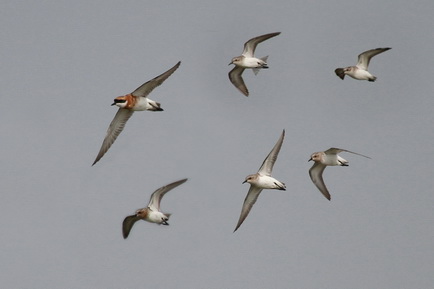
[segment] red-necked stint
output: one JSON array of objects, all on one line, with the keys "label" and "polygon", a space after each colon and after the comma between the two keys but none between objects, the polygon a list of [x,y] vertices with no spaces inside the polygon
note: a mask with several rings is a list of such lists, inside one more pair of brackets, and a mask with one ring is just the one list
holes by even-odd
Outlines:
[{"label": "red-necked stint", "polygon": [[259,71],[259,69],[268,68],[267,64],[267,60],[268,56],[263,57],[259,58],[254,57],[254,53],[257,45],[262,42],[268,39],[277,36],[282,32],[276,32],[263,35],[253,38],[249,40],[244,44],[244,48],[243,52],[241,56],[235,57],[232,60],[229,64],[234,64],[235,66],[229,73],[229,78],[233,85],[237,88],[246,96],[250,95],[249,94],[248,90],[243,80],[242,75],[243,71],[247,68],[251,68],[256,75]]},{"label": "red-necked stint", "polygon": [[346,75],[358,80],[367,80],[373,82],[378,78],[374,76],[367,71],[369,65],[370,59],[376,55],[391,49],[392,48],[377,48],[366,51],[362,53],[358,56],[358,62],[355,66],[351,66],[343,68],[337,68],[335,71],[336,75],[343,80]]},{"label": "red-necked stint", "polygon": [[339,156],[338,153],[342,152],[346,152],[354,154],[368,158],[370,157],[357,153],[343,149],[335,148],[331,148],[325,151],[313,153],[308,161],[315,161],[314,165],[310,168],[309,173],[310,177],[312,181],[317,187],[324,196],[329,200],[331,200],[331,197],[326,186],[325,186],[322,175],[324,170],[327,166],[348,166],[348,161]]},{"label": "red-necked stint", "polygon": [[243,183],[250,183],[250,188],[246,197],[244,201],[239,220],[234,232],[238,229],[246,218],[250,211],[252,207],[255,203],[259,195],[263,189],[271,189],[286,190],[285,184],[279,181],[271,176],[272,170],[282,145],[284,139],[285,131],[284,129],[279,139],[273,148],[264,161],[258,172],[256,174],[248,175]]},{"label": "red-necked stint", "polygon": [[120,107],[114,118],[110,124],[99,152],[92,166],[96,164],[101,159],[111,146],[122,131],[127,121],[132,115],[134,111],[142,111],[146,110],[151,111],[163,111],[159,103],[152,100],[147,97],[153,89],[160,85],[179,67],[181,62],[178,62],[176,65],[167,71],[142,85],[131,93],[124,96],[115,97],[113,105]]},{"label": "red-necked stint", "polygon": [[138,209],[134,215],[128,216],[124,219],[122,226],[122,230],[124,239],[127,238],[135,222],[139,220],[143,220],[161,225],[169,225],[167,221],[168,221],[171,214],[165,213],[160,212],[160,203],[162,198],[167,192],[180,185],[187,181],[187,179],[183,179],[178,181],[171,183],[158,189],[151,195],[149,203],[147,207],[145,208]]}]

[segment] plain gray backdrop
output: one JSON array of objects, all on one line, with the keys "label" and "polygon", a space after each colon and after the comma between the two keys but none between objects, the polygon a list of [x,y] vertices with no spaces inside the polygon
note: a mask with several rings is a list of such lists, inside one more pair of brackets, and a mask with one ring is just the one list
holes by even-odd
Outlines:
[{"label": "plain gray backdrop", "polygon": [[[0,280],[3,288],[155,288],[298,288],[419,288],[433,288],[434,280],[434,179],[434,116],[433,0],[422,1],[233,1],[2,1],[0,5],[1,88],[1,125]],[[178,61],[183,61],[179,69],[149,96],[162,104],[163,112],[135,112],[113,146],[95,167],[91,167],[117,108],[109,106],[115,97],[124,95],[173,66]],[[264,190],[241,228],[233,234],[249,184],[241,184],[247,174],[255,173],[283,130],[286,136],[272,175],[287,184],[287,191]],[[280,30],[282,34],[258,45],[256,56],[269,55],[269,68],[255,76],[249,69],[242,74],[251,96],[245,98],[228,80],[230,58],[242,53],[243,44],[252,37]],[[122,239],[121,224],[124,217],[147,205],[151,193],[161,186],[185,177],[190,180],[167,194],[162,201],[162,210],[173,214],[167,227],[138,221],[127,240]],[[308,178],[310,153],[336,146],[370,156],[372,160],[342,152],[350,167],[328,167],[323,174],[333,200],[327,201]],[[393,47],[372,59],[369,70],[379,78],[373,83],[347,78],[343,81],[334,74],[334,68],[356,64],[359,52],[378,47]]]}]

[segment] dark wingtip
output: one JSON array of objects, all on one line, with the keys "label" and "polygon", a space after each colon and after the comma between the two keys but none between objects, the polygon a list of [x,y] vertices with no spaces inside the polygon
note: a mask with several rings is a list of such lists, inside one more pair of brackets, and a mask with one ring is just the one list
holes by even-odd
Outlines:
[{"label": "dark wingtip", "polygon": [[233,232],[234,233],[239,229],[242,223],[240,224],[241,223],[237,224],[237,225]]},{"label": "dark wingtip", "polygon": [[175,68],[175,70],[178,69],[181,63],[181,61],[179,61],[170,69]]},{"label": "dark wingtip", "polygon": [[122,234],[124,239],[128,239],[127,238],[129,234],[129,232],[126,232],[124,228],[123,229]]},{"label": "dark wingtip", "polygon": [[338,69],[334,69],[336,70],[334,71],[337,76],[343,80],[344,80],[345,74],[343,69],[341,68],[336,68]]}]

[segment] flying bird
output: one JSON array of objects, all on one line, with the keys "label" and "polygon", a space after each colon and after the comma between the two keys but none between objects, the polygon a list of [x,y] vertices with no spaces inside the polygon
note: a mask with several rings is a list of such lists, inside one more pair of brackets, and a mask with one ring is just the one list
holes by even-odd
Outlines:
[{"label": "flying bird", "polygon": [[169,184],[158,189],[151,195],[149,203],[147,207],[145,208],[138,209],[134,215],[128,216],[124,219],[122,226],[122,230],[124,239],[127,238],[135,222],[139,220],[143,220],[161,225],[169,225],[167,221],[169,220],[171,214],[165,213],[160,212],[160,204],[161,200],[166,193],[176,187],[182,184],[187,181],[187,178]]},{"label": "flying bird", "polygon": [[335,69],[335,74],[343,80],[346,75],[358,80],[367,80],[373,82],[378,78],[367,71],[371,58],[376,55],[391,49],[392,48],[375,48],[377,49],[372,49],[364,52],[358,55],[358,62],[355,66],[351,66],[343,68],[339,68]]},{"label": "flying bird", "polygon": [[181,62],[178,62],[176,65],[167,71],[142,85],[131,93],[124,96],[115,97],[113,105],[119,106],[119,108],[114,118],[110,124],[100,150],[92,166],[96,164],[104,155],[108,150],[122,131],[127,121],[132,115],[134,111],[142,111],[146,110],[151,111],[163,111],[159,103],[152,100],[147,97],[153,90],[155,88],[160,85],[179,67]]},{"label": "flying bird", "polygon": [[254,57],[255,50],[257,45],[262,42],[268,39],[277,36],[282,32],[274,32],[276,33],[271,33],[252,38],[245,43],[243,52],[241,56],[235,57],[232,60],[229,64],[234,64],[235,66],[229,73],[229,78],[233,85],[241,91],[245,96],[250,95],[242,77],[242,74],[245,69],[252,69],[256,76],[259,71],[259,69],[268,68],[267,64],[267,60],[268,56],[263,57],[259,58]]},{"label": "flying bird", "polygon": [[248,175],[243,183],[250,183],[250,188],[244,201],[239,220],[234,232],[239,228],[248,215],[252,207],[255,203],[259,195],[263,189],[269,189],[286,190],[285,184],[272,177],[271,175],[274,164],[276,161],[284,139],[285,131],[284,129],[282,133],[275,145],[271,151],[265,159],[258,172],[255,174]]},{"label": "flying bird", "polygon": [[370,157],[357,153],[343,149],[335,148],[331,148],[325,151],[313,153],[308,161],[315,161],[314,165],[310,168],[309,173],[310,177],[312,181],[324,196],[329,200],[331,200],[330,194],[323,180],[322,174],[326,166],[348,166],[348,161],[339,156],[338,153],[342,152],[346,152],[354,154],[365,157],[370,159]]}]

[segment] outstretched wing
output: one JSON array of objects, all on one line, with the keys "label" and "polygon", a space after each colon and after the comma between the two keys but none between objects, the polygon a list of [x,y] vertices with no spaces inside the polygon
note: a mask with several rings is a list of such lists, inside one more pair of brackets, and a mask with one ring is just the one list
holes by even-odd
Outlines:
[{"label": "outstretched wing", "polygon": [[246,56],[247,57],[254,57],[254,53],[257,45],[262,42],[268,39],[276,36],[280,34],[282,32],[274,32],[276,33],[271,33],[255,37],[247,41],[244,45],[244,49],[242,55]]},{"label": "outstretched wing", "polygon": [[377,49],[372,49],[364,52],[358,55],[358,60],[357,67],[361,68],[362,69],[367,70],[370,62],[370,59],[376,55],[388,50],[392,48],[375,48]]},{"label": "outstretched wing", "polygon": [[361,156],[371,159],[370,157],[354,152],[348,150],[337,148],[331,148],[325,151],[324,152],[324,153],[329,154],[337,154],[341,152],[346,152]]},{"label": "outstretched wing", "polygon": [[314,164],[309,171],[309,174],[312,181],[324,196],[329,200],[331,200],[331,197],[325,184],[322,176],[323,172],[326,167],[326,165],[324,165],[319,162],[315,162]]},{"label": "outstretched wing", "polygon": [[162,74],[145,83],[132,92],[133,97],[134,96],[141,97],[145,97],[155,88],[160,85],[180,66],[181,62],[179,61],[176,65]]},{"label": "outstretched wing", "polygon": [[241,67],[237,66],[235,66],[229,73],[229,78],[232,84],[238,89],[246,96],[250,95],[249,94],[248,90],[243,80],[242,75],[242,74],[245,69]]},{"label": "outstretched wing", "polygon": [[114,118],[110,124],[103,142],[99,152],[92,166],[94,165],[101,159],[111,146],[122,131],[126,123],[133,113],[133,111],[128,109],[119,108],[119,109]]},{"label": "outstretched wing", "polygon": [[122,227],[123,238],[126,239],[128,236],[133,226],[140,218],[135,215],[131,215],[126,217],[123,222]]},{"label": "outstretched wing", "polygon": [[160,211],[160,203],[162,198],[167,192],[180,185],[187,181],[187,178],[168,184],[156,190],[151,196],[148,206],[152,211]]},{"label": "outstretched wing", "polygon": [[252,207],[255,203],[258,197],[262,190],[262,189],[255,186],[251,185],[247,195],[244,201],[239,220],[235,229],[234,232],[239,228],[248,215]]},{"label": "outstretched wing", "polygon": [[265,159],[258,172],[263,175],[270,176],[271,176],[272,171],[274,164],[277,159],[280,150],[284,139],[285,134],[285,130],[284,129],[280,137],[275,145],[271,151]]},{"label": "outstretched wing", "polygon": [[340,78],[343,80],[345,76],[344,69],[342,68],[339,68],[335,69],[335,74]]}]

